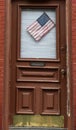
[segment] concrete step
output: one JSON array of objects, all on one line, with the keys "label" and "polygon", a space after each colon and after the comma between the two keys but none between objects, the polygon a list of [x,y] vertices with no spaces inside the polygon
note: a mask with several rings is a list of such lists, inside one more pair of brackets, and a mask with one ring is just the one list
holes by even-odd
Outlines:
[{"label": "concrete step", "polygon": [[66,128],[51,128],[39,127],[9,127],[9,130],[69,130]]}]

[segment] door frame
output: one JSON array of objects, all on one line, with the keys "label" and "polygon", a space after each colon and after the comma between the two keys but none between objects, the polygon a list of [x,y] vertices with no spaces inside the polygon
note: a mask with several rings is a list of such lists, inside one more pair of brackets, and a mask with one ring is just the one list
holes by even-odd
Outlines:
[{"label": "door frame", "polygon": [[[11,64],[10,59],[11,61],[10,53],[11,33],[11,0],[7,0],[6,2],[5,0],[6,12],[5,10],[6,14],[6,20],[5,24],[6,22],[5,29],[5,49],[4,47],[5,51],[5,64],[4,69],[5,67],[4,74],[4,93],[3,97],[4,101],[3,106],[3,130],[8,130],[9,126],[9,100],[10,92],[9,94],[10,86],[10,69],[11,65],[10,62]],[[71,9],[72,11],[71,6],[72,1],[70,0],[65,0],[66,4],[66,17],[67,15],[66,20],[66,44],[67,50],[66,48],[67,62],[66,60],[67,68],[67,112],[68,122],[67,127],[68,125],[68,130],[72,130],[73,128],[73,110],[72,105],[73,107],[72,103],[73,104],[72,100],[73,98],[73,93],[72,93],[73,91],[71,77],[72,74],[71,69],[71,50],[72,52],[71,48],[72,40],[71,35],[72,37],[71,31],[72,33],[71,28]]]}]

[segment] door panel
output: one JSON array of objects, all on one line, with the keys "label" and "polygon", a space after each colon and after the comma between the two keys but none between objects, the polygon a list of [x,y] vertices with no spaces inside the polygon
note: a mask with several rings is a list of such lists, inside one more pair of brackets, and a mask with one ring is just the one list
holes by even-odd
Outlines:
[{"label": "door panel", "polygon": [[[65,119],[65,124],[66,126],[66,121],[67,113],[66,115],[67,109],[67,97],[66,92],[67,94],[66,81],[66,48],[65,27],[65,5],[64,0],[61,1],[55,0],[44,3],[35,3],[31,4],[31,2],[18,1],[12,2],[12,30],[11,51],[11,85],[10,92],[12,97],[12,103],[10,107],[10,113],[15,114],[21,114],[50,115],[63,115]],[[43,36],[41,38],[38,42],[27,32],[27,27],[41,17],[44,10],[47,14],[49,18],[53,20],[54,24],[55,24],[54,27]],[[41,33],[40,31],[41,35],[44,35]]]},{"label": "door panel", "polygon": [[17,81],[21,81],[26,82],[24,81],[35,82],[60,82],[60,76],[59,78],[60,74],[60,71],[58,67],[54,68],[56,67],[48,67],[50,68],[46,67],[47,68],[43,67],[45,68],[41,67],[43,68],[38,67],[40,68],[36,67],[34,67],[26,66],[28,67],[24,66],[17,66]]},{"label": "door panel", "polygon": [[55,88],[49,87],[50,88],[46,87],[48,88],[41,88],[42,94],[41,92],[42,99],[41,97],[42,103],[41,101],[42,106],[42,110],[41,114],[44,114],[49,115],[47,114],[55,115],[53,114],[57,115],[60,115],[60,88],[56,88],[55,86]]},{"label": "door panel", "polygon": [[35,112],[34,113],[35,101],[35,88],[31,87],[28,87],[16,86],[17,99],[16,104],[16,113],[19,113],[24,114],[22,113],[29,114],[34,114]]}]

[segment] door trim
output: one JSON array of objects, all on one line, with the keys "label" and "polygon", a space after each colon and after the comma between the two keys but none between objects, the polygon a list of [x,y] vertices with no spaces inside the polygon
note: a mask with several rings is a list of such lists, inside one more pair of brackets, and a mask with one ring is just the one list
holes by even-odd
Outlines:
[{"label": "door trim", "polygon": [[67,55],[67,59],[66,57],[67,61],[67,110],[68,124],[68,130],[73,130],[73,126],[74,128],[73,123],[73,115],[74,117],[73,112],[73,95],[72,80],[71,81],[72,73],[72,63],[71,65],[72,61],[72,49],[71,51],[72,45],[72,21],[71,23],[72,19],[71,21],[72,11],[72,0],[66,0],[66,39],[67,53],[66,51]]},{"label": "door trim", "polygon": [[[6,4],[5,2],[6,10],[6,19],[5,32],[6,30],[5,35],[5,65],[4,69],[5,67],[4,74],[4,93],[3,97],[4,101],[3,106],[3,130],[8,130],[9,125],[11,121],[9,121],[9,100],[10,92],[9,94],[10,86],[10,69],[9,69],[11,65],[10,64],[10,58],[11,60],[10,53],[10,48],[11,32],[11,0],[7,0]],[[66,51],[67,55],[67,78],[68,76],[67,81],[67,92],[68,98],[67,105],[67,109],[68,125],[68,130],[72,130],[73,128],[73,123],[72,125],[73,119],[73,110],[72,105],[73,107],[72,103],[73,105],[72,98],[73,95],[72,90],[73,92],[72,88],[71,73],[72,73],[71,70],[71,62],[72,64],[71,59],[71,35],[72,37],[71,30],[71,5],[72,1],[70,0],[66,0],[66,17],[67,15],[66,20],[66,39],[67,53]],[[71,90],[71,94],[70,92]]]},{"label": "door trim", "polygon": [[[17,46],[18,50],[17,55],[17,60],[20,61],[48,61],[51,62],[49,61],[53,62],[51,61],[55,62],[59,62],[60,60],[59,48],[59,44],[60,40],[58,39],[60,39],[59,24],[59,13],[60,7],[59,9],[59,4],[55,3],[56,4],[52,3],[54,4],[45,4],[47,5],[43,4],[42,5],[40,4],[33,4],[35,5],[31,4],[18,4],[18,34],[17,39],[18,45]],[[21,10],[25,8],[25,7],[28,8],[34,9],[35,8],[40,9],[41,8],[46,9],[46,8],[50,10],[51,8],[56,9],[56,20],[57,18],[56,25],[57,23],[56,30],[56,53],[57,57],[54,59],[49,58],[51,59],[48,58],[38,58],[40,59],[36,58],[38,59],[34,58],[21,58],[20,55],[20,35],[21,31],[20,27],[21,21],[20,22],[21,16]]]}]

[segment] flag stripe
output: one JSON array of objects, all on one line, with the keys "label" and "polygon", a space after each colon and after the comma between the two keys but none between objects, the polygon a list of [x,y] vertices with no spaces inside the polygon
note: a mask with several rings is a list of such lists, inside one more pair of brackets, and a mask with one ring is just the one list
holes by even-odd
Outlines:
[{"label": "flag stripe", "polygon": [[41,39],[40,37],[44,36],[49,30],[50,32],[50,28],[51,30],[53,26],[54,27],[53,23],[52,22],[48,22],[48,24],[47,24],[41,28],[41,29],[37,31],[35,35],[33,35],[34,39],[35,37],[37,41],[38,37]]},{"label": "flag stripe", "polygon": [[43,32],[45,28],[47,31],[51,24],[49,21],[47,24],[40,28],[40,31],[39,29],[37,33],[39,34]]},{"label": "flag stripe", "polygon": [[[39,40],[50,31],[50,29],[49,30],[46,30],[47,29],[43,30],[43,32],[41,33],[42,35],[40,35],[38,37],[34,37],[37,41]],[[52,29],[54,27],[53,25],[49,27]],[[43,33],[43,34],[42,33]]]},{"label": "flag stripe", "polygon": [[36,21],[33,23],[28,27],[26,28],[30,30],[38,23],[38,22]]},{"label": "flag stripe", "polygon": [[31,34],[34,36],[36,33],[41,27],[40,25],[37,25],[33,31],[31,31]]},{"label": "flag stripe", "polygon": [[44,28],[48,29],[46,28],[48,27],[47,24],[49,24],[50,25],[49,21],[48,23],[42,27],[38,30],[37,29],[36,34],[35,32],[33,36],[36,37],[34,36],[39,35],[43,30],[44,32]]},{"label": "flag stripe", "polygon": [[32,34],[36,31],[42,26],[38,24],[40,23],[36,22],[36,23],[31,29],[29,28],[27,28],[27,32],[28,31]]},{"label": "flag stripe", "polygon": [[[39,27],[38,23],[34,26],[32,26],[34,27],[29,30],[30,29],[28,29],[30,33],[31,33],[38,29]],[[40,27],[41,27],[41,26],[40,25]]]}]

